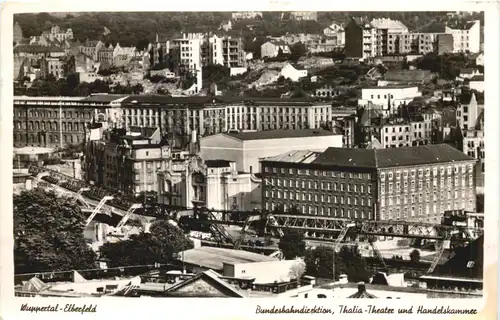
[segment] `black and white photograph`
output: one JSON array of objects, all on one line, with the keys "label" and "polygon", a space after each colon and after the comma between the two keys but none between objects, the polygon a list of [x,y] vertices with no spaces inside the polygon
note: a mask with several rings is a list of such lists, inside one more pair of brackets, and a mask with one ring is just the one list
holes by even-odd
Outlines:
[{"label": "black and white photograph", "polygon": [[[485,202],[485,107],[485,72],[484,42],[492,39],[485,34],[485,11],[230,11],[150,12],[23,12],[13,15],[13,69],[12,163],[13,199],[13,236],[14,294],[29,304],[30,298],[94,298],[98,297],[219,298],[379,299],[400,299],[412,303],[427,299],[482,299],[483,295],[484,232],[487,224],[496,224],[495,213],[485,219]],[[95,305],[86,305],[81,312],[91,312]],[[345,313],[358,313],[355,305]]]}]

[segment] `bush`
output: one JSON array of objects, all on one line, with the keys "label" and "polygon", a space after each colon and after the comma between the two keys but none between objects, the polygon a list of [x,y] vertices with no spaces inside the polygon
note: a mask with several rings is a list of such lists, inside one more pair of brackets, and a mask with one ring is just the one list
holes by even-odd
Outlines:
[{"label": "bush", "polygon": [[415,249],[410,253],[410,260],[415,263],[418,263],[420,260],[420,254],[419,250]]}]

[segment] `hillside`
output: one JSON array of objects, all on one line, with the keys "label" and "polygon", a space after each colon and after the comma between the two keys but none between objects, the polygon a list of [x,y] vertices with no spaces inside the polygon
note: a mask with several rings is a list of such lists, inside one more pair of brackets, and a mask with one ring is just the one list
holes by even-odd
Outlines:
[{"label": "hillside", "polygon": [[[52,24],[57,24],[63,28],[72,28],[76,38],[81,41],[88,39],[102,39],[112,43],[120,42],[124,46],[134,45],[142,49],[151,41],[155,40],[157,32],[161,36],[169,36],[181,32],[196,32],[217,31],[222,22],[227,22],[231,17],[231,12],[95,12],[93,13],[53,13],[21,14],[15,15],[14,20],[22,26],[24,37],[38,36],[42,31],[49,30]],[[369,19],[387,17],[400,20],[412,30],[418,30],[440,24],[447,20],[447,12],[318,12],[318,21],[285,21],[280,19],[280,14],[276,12],[265,12],[262,20],[246,20],[235,22],[229,34],[248,36],[260,36],[281,35],[287,33],[321,33],[322,29],[335,21],[340,23],[345,22],[349,15],[369,17]],[[484,20],[482,14],[476,13],[469,17]],[[104,26],[112,32],[107,37],[103,36]]]}]

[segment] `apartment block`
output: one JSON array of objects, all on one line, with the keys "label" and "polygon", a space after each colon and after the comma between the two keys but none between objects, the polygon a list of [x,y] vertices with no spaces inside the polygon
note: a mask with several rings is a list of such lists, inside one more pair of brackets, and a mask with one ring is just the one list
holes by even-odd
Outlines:
[{"label": "apartment block", "polygon": [[417,221],[439,223],[444,211],[462,209],[472,212],[476,209],[474,169],[475,160],[450,146],[443,144],[403,148],[367,149],[328,148],[325,152],[319,153],[303,151],[291,152],[261,161],[262,169],[262,201],[265,209],[270,210],[281,208],[286,211],[295,206],[302,214],[352,219]]}]

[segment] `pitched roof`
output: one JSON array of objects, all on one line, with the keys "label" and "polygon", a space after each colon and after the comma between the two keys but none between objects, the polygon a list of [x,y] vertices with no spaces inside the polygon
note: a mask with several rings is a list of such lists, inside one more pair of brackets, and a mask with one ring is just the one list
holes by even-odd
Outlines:
[{"label": "pitched roof", "polygon": [[225,135],[230,136],[239,140],[243,141],[256,140],[273,139],[296,138],[301,138],[317,136],[331,136],[335,135],[333,132],[321,129],[303,129],[301,130],[282,130],[262,131],[248,132],[228,133],[224,133]]},{"label": "pitched roof", "polygon": [[[209,270],[200,273],[197,275],[185,281],[168,288],[165,292],[167,296],[172,295],[178,295],[175,293],[179,292],[179,289],[184,288],[189,285],[199,280],[203,280],[214,286],[218,290],[229,297],[238,298],[242,298],[246,296],[243,293],[225,281],[219,278],[219,276],[215,271]],[[197,296],[196,293],[183,292],[177,296]]]},{"label": "pitched roof", "polygon": [[277,162],[300,163],[310,163],[316,159],[316,158],[322,153],[308,150],[297,150],[299,151],[294,151],[283,153],[279,155],[265,158],[264,161]]},{"label": "pitched roof", "polygon": [[110,102],[127,97],[127,95],[113,94],[94,94],[82,100],[82,102]]},{"label": "pitched roof", "polygon": [[402,166],[419,165],[435,163],[444,163],[458,161],[474,161],[475,159],[446,144],[439,144],[435,145],[428,145],[412,147],[373,149],[338,148],[330,147],[313,162],[313,164],[332,165],[347,167],[388,168]]},{"label": "pitched roof", "polygon": [[256,253],[240,250],[212,247],[200,247],[184,251],[179,255],[183,255],[183,261],[187,263],[201,266],[207,268],[217,270],[223,270],[223,262],[230,263],[245,263],[254,262],[275,261],[278,259]]},{"label": "pitched roof", "polygon": [[462,21],[456,21],[449,24],[448,25],[449,28],[453,29],[468,30],[474,26],[476,22],[477,21],[466,21],[460,20]]}]

